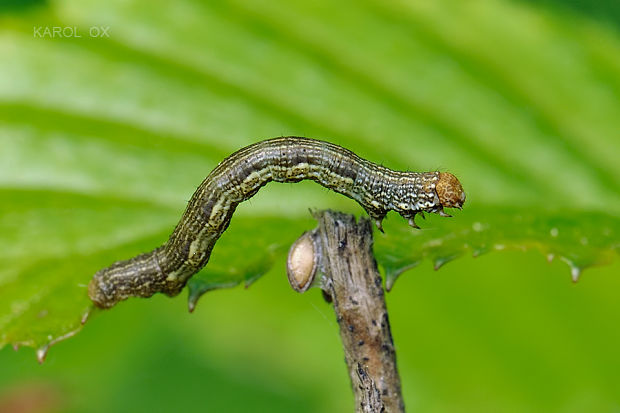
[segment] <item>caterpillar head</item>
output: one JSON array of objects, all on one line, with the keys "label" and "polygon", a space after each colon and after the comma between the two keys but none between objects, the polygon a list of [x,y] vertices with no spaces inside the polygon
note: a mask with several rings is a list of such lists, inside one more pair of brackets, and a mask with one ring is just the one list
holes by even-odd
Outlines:
[{"label": "caterpillar head", "polygon": [[436,184],[436,192],[442,207],[453,208],[457,208],[461,209],[465,201],[465,193],[458,179],[450,173],[442,172],[439,174],[439,178]]}]

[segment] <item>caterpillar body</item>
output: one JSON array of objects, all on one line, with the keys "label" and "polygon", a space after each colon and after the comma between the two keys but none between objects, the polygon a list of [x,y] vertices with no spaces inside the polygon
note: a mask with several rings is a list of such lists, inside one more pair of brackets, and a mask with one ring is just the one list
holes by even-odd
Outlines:
[{"label": "caterpillar body", "polygon": [[248,199],[269,182],[296,182],[307,179],[355,200],[365,209],[382,232],[381,222],[389,210],[394,210],[406,219],[412,227],[418,228],[414,219],[418,213],[430,212],[448,216],[443,210],[444,206],[462,208],[465,198],[461,184],[453,174],[441,172],[407,172],[395,171],[363,159],[347,149],[328,142],[303,137],[280,137],[259,142],[241,149],[225,159],[206,177],[191,198],[181,219],[166,243],[150,252],[114,264],[97,272],[89,284],[89,297],[100,308],[110,308],[120,301],[133,296],[149,297],[158,292],[173,296],[180,292],[190,277],[206,265],[216,242],[226,229],[238,204]]}]

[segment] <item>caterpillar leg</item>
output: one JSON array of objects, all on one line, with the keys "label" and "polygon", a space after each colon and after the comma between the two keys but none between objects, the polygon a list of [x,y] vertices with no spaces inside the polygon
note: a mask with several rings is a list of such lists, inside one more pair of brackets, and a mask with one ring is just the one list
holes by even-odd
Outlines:
[{"label": "caterpillar leg", "polygon": [[399,212],[402,217],[407,220],[409,225],[413,228],[417,229],[421,229],[420,228],[415,221],[415,218],[417,214],[422,214],[422,217],[425,219],[423,212],[418,211],[414,212],[410,212],[408,211],[406,212]]},{"label": "caterpillar leg", "polygon": [[384,230],[382,226],[382,222],[385,216],[385,215],[381,217],[371,217],[374,221],[377,228],[381,233],[384,233]]},{"label": "caterpillar leg", "polygon": [[384,233],[383,227],[382,226],[382,222],[385,217],[387,212],[386,211],[370,209],[366,209],[366,211],[370,217],[374,222],[378,230],[382,233]]},{"label": "caterpillar leg", "polygon": [[411,227],[417,229],[421,229],[415,222],[415,216],[410,218],[409,217],[408,223]]}]

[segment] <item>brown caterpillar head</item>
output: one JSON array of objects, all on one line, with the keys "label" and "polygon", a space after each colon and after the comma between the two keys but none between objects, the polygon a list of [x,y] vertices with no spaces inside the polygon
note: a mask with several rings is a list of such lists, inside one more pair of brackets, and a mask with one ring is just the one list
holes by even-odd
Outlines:
[{"label": "brown caterpillar head", "polygon": [[439,172],[439,178],[436,184],[436,192],[442,206],[449,208],[462,208],[465,201],[465,193],[458,179],[450,173]]}]

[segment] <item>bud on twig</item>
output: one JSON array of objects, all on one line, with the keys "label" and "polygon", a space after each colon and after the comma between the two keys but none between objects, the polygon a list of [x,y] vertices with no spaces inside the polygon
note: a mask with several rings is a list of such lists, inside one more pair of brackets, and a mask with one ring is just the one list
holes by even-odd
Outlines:
[{"label": "bud on twig", "polygon": [[311,232],[304,232],[293,244],[289,251],[287,262],[287,274],[289,282],[292,288],[299,293],[303,293],[312,285],[316,275],[318,263],[318,257],[316,245]]}]

